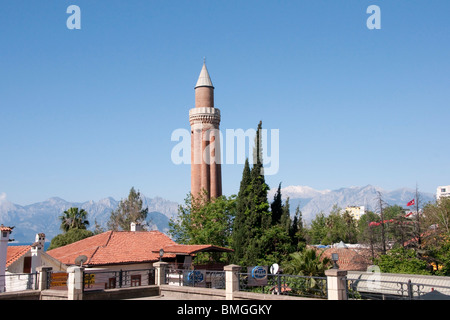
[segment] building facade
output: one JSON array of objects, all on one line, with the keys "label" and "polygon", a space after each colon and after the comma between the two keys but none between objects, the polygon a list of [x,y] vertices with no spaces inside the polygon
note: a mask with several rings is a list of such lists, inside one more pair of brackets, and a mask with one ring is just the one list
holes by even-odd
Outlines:
[{"label": "building facade", "polygon": [[346,210],[350,215],[351,217],[357,221],[359,221],[362,215],[365,214],[365,207],[363,206],[349,206],[345,208],[345,212]]},{"label": "building facade", "polygon": [[437,187],[436,197],[438,201],[441,197],[450,197],[450,185],[446,185],[448,186],[441,186]]},{"label": "building facade", "polygon": [[215,108],[214,103],[214,87],[204,62],[199,78],[195,87],[195,108],[191,109],[189,113],[189,119],[191,127],[191,194],[195,197],[199,196],[203,191],[206,191],[207,199],[222,196],[221,154],[220,156],[220,138],[219,127],[221,118],[219,109]]}]

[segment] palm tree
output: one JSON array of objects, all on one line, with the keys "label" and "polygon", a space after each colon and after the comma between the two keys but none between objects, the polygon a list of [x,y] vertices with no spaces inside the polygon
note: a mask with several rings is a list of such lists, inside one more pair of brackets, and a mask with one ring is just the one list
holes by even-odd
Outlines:
[{"label": "palm tree", "polygon": [[284,268],[284,272],[287,274],[307,276],[324,276],[325,272],[328,268],[331,261],[328,257],[322,257],[323,252],[319,255],[316,254],[316,250],[309,248],[305,248],[303,251],[290,254],[290,260],[285,263]]},{"label": "palm tree", "polygon": [[61,224],[60,228],[65,232],[66,232],[71,229],[87,229],[87,226],[89,226],[89,222],[87,219],[87,215],[88,213],[83,209],[79,210],[78,208],[74,207],[72,207],[62,213],[64,214],[59,217],[60,221],[61,219]]}]

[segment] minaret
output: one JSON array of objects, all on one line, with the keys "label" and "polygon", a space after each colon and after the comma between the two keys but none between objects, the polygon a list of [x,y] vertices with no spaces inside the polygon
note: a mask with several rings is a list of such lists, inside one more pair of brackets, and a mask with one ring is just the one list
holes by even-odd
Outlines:
[{"label": "minaret", "polygon": [[199,78],[195,87],[195,108],[191,109],[189,113],[189,119],[191,126],[191,194],[195,197],[199,195],[203,189],[207,192],[209,198],[216,198],[222,195],[220,140],[219,130],[220,120],[220,110],[214,107],[214,87],[210,78],[205,62],[204,63]]}]

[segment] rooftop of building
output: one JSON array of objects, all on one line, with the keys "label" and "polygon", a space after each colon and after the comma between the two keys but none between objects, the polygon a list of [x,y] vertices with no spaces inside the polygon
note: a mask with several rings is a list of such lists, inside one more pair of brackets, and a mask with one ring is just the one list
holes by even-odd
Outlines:
[{"label": "rooftop of building", "polygon": [[233,250],[225,248],[209,245],[182,245],[177,243],[164,234],[158,231],[108,231],[103,233],[84,239],[68,245],[47,251],[49,255],[67,265],[71,265],[75,264],[75,260],[79,255],[84,255],[88,258],[84,264],[88,266],[98,266],[124,264],[154,262],[159,261],[160,258],[159,253],[160,249],[164,250],[164,259],[175,258],[177,254],[182,255],[192,255],[201,251],[219,251],[224,252]]}]

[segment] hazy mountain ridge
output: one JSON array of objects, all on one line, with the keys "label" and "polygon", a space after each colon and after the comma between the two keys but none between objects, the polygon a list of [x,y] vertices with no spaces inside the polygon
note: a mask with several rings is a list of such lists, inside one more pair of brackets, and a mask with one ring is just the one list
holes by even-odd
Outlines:
[{"label": "hazy mountain ridge", "polygon": [[[111,212],[117,208],[119,202],[111,197],[105,198],[98,201],[70,202],[55,196],[45,201],[25,206],[17,205],[7,201],[5,193],[0,195],[0,223],[9,226],[15,226],[11,237],[19,242],[32,243],[36,233],[44,232],[48,240],[61,233],[59,216],[70,207],[77,207],[87,211],[91,231],[95,225],[95,221],[105,228]],[[415,197],[415,189],[402,188],[392,191],[387,191],[375,186],[368,185],[363,187],[356,187],[342,188],[335,190],[316,190],[307,186],[288,186],[281,189],[283,199],[290,198],[290,207],[291,215],[295,214],[295,209],[299,204],[304,220],[308,223],[314,219],[315,215],[322,212],[327,216],[335,204],[342,208],[349,206],[364,206],[370,210],[377,211],[377,193],[380,192],[384,201],[391,205],[397,204],[405,207],[407,203]],[[169,219],[177,216],[179,204],[159,197],[150,198],[143,196],[144,207],[148,207],[148,227],[153,230],[157,229],[162,232],[167,232]],[[423,204],[436,198],[434,194],[420,192]],[[277,188],[269,190],[268,199],[271,204]]]},{"label": "hazy mountain ridge", "polygon": [[[93,230],[95,226],[95,221],[103,227],[106,227],[106,224],[109,219],[111,211],[116,209],[120,201],[118,201],[110,197],[98,201],[76,202],[69,202],[58,197],[53,197],[45,201],[23,206],[14,204],[8,201],[4,197],[0,203],[0,224],[14,227],[11,237],[18,242],[29,243],[34,241],[35,234],[41,232],[45,233],[48,241],[61,232],[59,216],[66,210],[72,207],[77,207],[88,212],[88,218],[90,225],[89,229]],[[147,219],[148,225],[151,229],[157,229],[163,232],[167,232],[168,224],[170,218],[176,216],[178,207],[178,203],[158,197],[153,198],[143,197],[143,203],[144,207],[148,207],[149,211]]]},{"label": "hazy mountain ridge", "polygon": [[[390,205],[398,205],[406,207],[407,202],[415,198],[415,189],[402,188],[392,191],[388,191],[372,185],[368,185],[363,187],[354,187],[342,188],[335,190],[315,190],[309,187],[297,186],[289,186],[285,188],[281,188],[281,193],[284,200],[289,197],[291,215],[295,213],[295,209],[299,205],[302,212],[303,219],[308,223],[314,219],[315,215],[322,212],[327,216],[334,205],[344,209],[348,206],[365,206],[367,210],[378,211],[378,192],[381,193],[383,201]],[[435,200],[435,194],[425,193],[419,191],[422,204]],[[276,191],[276,188],[270,190],[268,197],[270,202],[273,201],[273,197]]]}]

